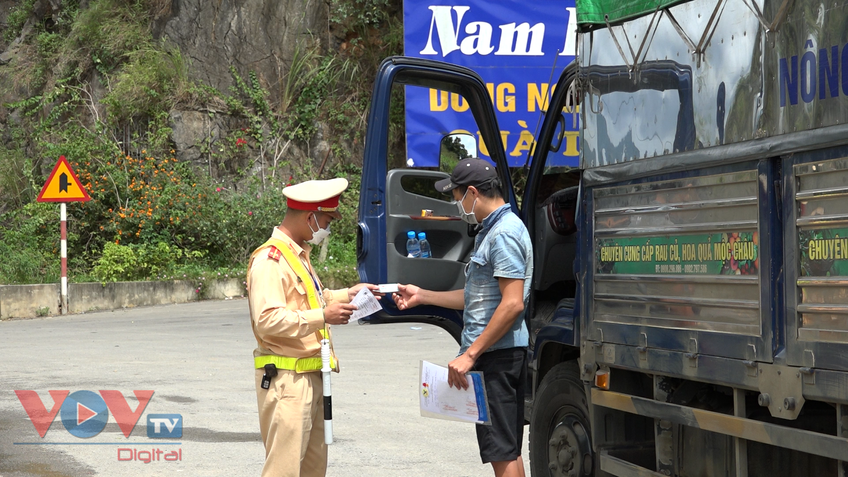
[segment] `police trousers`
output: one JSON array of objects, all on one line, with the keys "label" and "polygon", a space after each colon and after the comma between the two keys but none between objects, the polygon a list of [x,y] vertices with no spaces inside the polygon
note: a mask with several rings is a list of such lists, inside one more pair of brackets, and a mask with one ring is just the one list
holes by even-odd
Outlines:
[{"label": "police trousers", "polygon": [[320,372],[298,373],[286,370],[278,370],[277,376],[272,379],[269,390],[262,389],[260,384],[265,370],[257,369],[255,377],[261,436],[265,447],[265,461],[262,473],[262,477],[325,477],[327,465],[327,446],[324,441],[324,416],[322,400],[322,381]]}]

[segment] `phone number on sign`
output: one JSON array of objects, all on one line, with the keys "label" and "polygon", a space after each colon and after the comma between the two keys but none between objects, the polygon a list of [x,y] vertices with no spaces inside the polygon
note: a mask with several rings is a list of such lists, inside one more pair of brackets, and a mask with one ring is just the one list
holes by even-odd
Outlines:
[{"label": "phone number on sign", "polygon": [[659,265],[655,265],[655,273],[675,273],[698,274],[704,274],[708,273],[707,266],[706,264],[688,264],[684,265],[678,264],[667,264]]}]

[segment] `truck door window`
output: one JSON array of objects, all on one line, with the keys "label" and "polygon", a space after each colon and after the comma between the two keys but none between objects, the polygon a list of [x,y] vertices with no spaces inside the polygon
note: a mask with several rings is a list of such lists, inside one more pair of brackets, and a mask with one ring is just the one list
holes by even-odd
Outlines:
[{"label": "truck door window", "polygon": [[[393,86],[390,111],[390,131],[406,131],[403,138],[398,141],[395,134],[390,134],[390,144],[386,170],[405,169],[439,171],[449,174],[460,159],[468,157],[480,157],[488,159],[486,146],[479,146],[479,130],[466,101],[460,94],[412,85]],[[452,197],[435,191],[435,183],[438,178],[410,175],[402,177],[401,184],[404,191],[431,198],[452,203]],[[427,89],[428,104],[406,104],[402,88]],[[451,127],[460,117],[463,126],[469,130],[459,129],[458,121],[454,130],[443,130]],[[410,130],[406,124],[407,118],[413,118],[415,130]]]},{"label": "truck door window", "polygon": [[[476,141],[473,135],[462,133],[448,135],[442,138],[440,146],[438,170],[450,174],[457,163],[464,158],[476,157]],[[447,202],[452,202],[452,196],[435,191],[435,182],[439,179],[430,177],[404,176],[401,180],[401,185],[405,191]],[[435,168],[419,168],[429,170]]]},{"label": "truck door window", "polygon": [[405,176],[401,178],[401,185],[404,191],[430,198],[447,202],[452,202],[452,196],[438,192],[435,188],[435,184],[438,179],[439,178],[414,176]]}]

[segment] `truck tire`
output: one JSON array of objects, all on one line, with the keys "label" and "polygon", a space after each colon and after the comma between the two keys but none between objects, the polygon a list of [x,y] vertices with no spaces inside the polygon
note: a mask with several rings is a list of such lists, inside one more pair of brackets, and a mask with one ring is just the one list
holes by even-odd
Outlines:
[{"label": "truck tire", "polygon": [[535,398],[530,423],[530,458],[531,476],[536,477],[582,477],[594,475],[595,465],[595,457],[592,449],[587,401],[576,361],[557,364],[544,376]]}]

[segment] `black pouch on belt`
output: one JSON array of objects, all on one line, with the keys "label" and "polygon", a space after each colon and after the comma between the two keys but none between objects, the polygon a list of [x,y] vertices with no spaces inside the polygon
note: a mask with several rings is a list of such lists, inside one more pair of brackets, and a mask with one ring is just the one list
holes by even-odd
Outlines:
[{"label": "black pouch on belt", "polygon": [[277,376],[277,369],[274,363],[269,363],[264,366],[264,373],[261,384],[261,389],[269,389],[272,378]]}]

